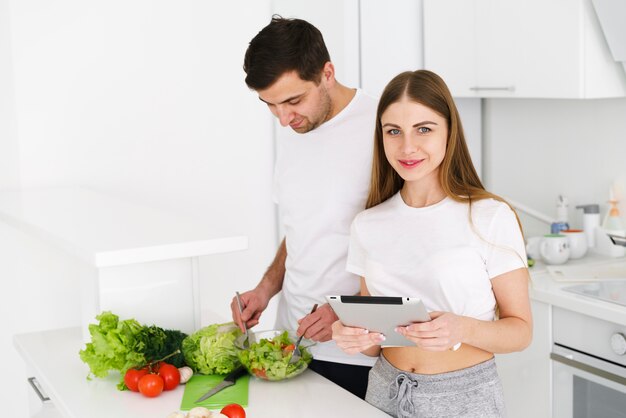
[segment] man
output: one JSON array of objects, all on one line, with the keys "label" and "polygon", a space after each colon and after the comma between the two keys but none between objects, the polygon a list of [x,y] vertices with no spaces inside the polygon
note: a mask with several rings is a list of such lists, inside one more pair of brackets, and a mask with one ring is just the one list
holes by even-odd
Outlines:
[{"label": "man", "polygon": [[[360,284],[358,276],[345,272],[351,222],[357,213],[364,209],[370,181],[375,118],[377,102],[362,91],[344,86],[335,79],[335,71],[321,33],[307,21],[274,17],[271,22],[252,39],[245,55],[244,64],[247,85],[258,93],[259,98],[279,120],[282,126],[291,128],[292,134],[279,141],[274,182],[274,199],[278,205],[285,236],[272,263],[255,289],[242,293],[243,319],[249,327],[257,324],[270,299],[281,291],[276,328],[297,329],[297,333],[318,342],[311,350],[315,356],[310,368],[364,399],[369,370],[375,359],[362,355],[350,356],[342,352],[331,339],[331,326],[338,318],[325,300],[326,295],[348,295],[358,293]],[[234,299],[231,305],[234,320],[239,323],[239,314]],[[315,313],[309,314],[315,302],[320,305]]]}]

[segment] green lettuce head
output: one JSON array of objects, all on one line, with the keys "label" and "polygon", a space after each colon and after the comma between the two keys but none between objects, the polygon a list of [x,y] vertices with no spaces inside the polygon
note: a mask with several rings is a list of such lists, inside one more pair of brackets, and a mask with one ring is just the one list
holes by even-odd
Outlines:
[{"label": "green lettuce head", "polygon": [[203,374],[226,374],[230,372],[240,365],[238,357],[238,349],[234,346],[235,339],[243,333],[233,322],[221,324],[214,324],[203,328],[185,338],[182,343],[182,348],[186,363],[197,372]]}]

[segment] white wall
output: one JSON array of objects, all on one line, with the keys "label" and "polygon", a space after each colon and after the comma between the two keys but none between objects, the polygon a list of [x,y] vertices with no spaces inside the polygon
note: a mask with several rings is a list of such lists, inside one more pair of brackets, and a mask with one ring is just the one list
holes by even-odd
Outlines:
[{"label": "white wall", "polygon": [[19,183],[19,149],[17,140],[13,76],[12,59],[11,31],[9,15],[9,4],[8,0],[0,0],[0,188],[5,187],[16,187]]},{"label": "white wall", "polygon": [[[485,100],[484,135],[484,172],[489,189],[551,216],[556,216],[556,200],[559,193],[568,196],[570,203],[569,218],[571,227],[582,228],[582,211],[575,209],[576,205],[592,203],[600,204],[602,217],[606,213],[610,185],[615,179],[620,187],[622,219],[626,222],[625,190],[626,168],[626,98],[596,100],[565,100],[493,99]],[[549,232],[549,226],[520,213],[526,236],[540,235]]]},{"label": "white wall", "polygon": [[245,85],[242,64],[248,41],[270,20],[269,2],[244,0],[215,4],[198,0],[177,2],[143,0],[102,2],[29,0],[10,2],[15,89],[16,124],[19,134],[21,181],[23,187],[82,184],[207,221],[215,226],[215,235],[244,234],[250,236],[250,250],[236,255],[237,263],[229,256],[213,258],[207,266],[220,277],[237,278],[230,285],[245,288],[257,281],[273,254],[276,239],[273,221],[274,208],[269,195],[271,180],[273,151],[270,115]]},{"label": "white wall", "polygon": [[[105,2],[87,2],[79,0],[0,0],[0,187],[22,187],[84,185],[201,220],[214,226],[216,235],[248,235],[248,251],[202,258],[200,267],[202,306],[229,318],[229,302],[235,290],[247,290],[256,284],[274,255],[277,241],[275,211],[270,195],[273,160],[272,116],[244,84],[243,57],[250,39],[270,21],[270,0],[238,0],[217,3],[198,0],[169,1],[161,0],[116,0]],[[10,341],[12,333],[79,324],[80,318],[70,314],[77,303],[73,286],[55,282],[64,269],[43,271],[47,260],[17,260],[10,254],[26,246],[37,245],[5,228],[0,236],[18,236],[20,247],[4,241],[0,248],[4,251],[2,275],[2,330],[8,334],[0,340],[0,352],[13,378],[8,386],[0,386],[6,416],[25,417],[23,366]],[[38,315],[37,304],[29,299],[35,277],[52,287],[64,314],[62,322],[31,320]],[[273,321],[269,311],[264,326],[269,327]],[[21,319],[20,313],[29,308],[28,319]]]}]

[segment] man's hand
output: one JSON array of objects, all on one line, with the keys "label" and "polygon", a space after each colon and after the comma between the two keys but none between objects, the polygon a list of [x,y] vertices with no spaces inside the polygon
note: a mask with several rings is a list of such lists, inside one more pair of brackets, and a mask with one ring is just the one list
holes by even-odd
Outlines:
[{"label": "man's hand", "polygon": [[315,312],[304,317],[298,320],[299,326],[296,332],[298,336],[303,335],[308,339],[319,342],[324,342],[332,339],[332,324],[339,319],[338,318],[328,303],[319,307]]},{"label": "man's hand", "polygon": [[236,298],[234,297],[231,302],[231,311],[233,320],[243,332],[244,331],[243,326],[241,321],[244,320],[248,328],[251,328],[259,323],[259,319],[263,311],[267,308],[270,297],[258,287],[254,289],[241,294],[240,297],[242,305],[242,316],[240,319],[239,311]]}]

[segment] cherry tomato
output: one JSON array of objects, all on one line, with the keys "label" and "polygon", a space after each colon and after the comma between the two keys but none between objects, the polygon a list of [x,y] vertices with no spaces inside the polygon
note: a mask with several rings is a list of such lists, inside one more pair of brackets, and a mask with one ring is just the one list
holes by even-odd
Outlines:
[{"label": "cherry tomato", "polygon": [[138,392],[138,383],[141,378],[145,375],[149,373],[148,368],[143,368],[141,369],[129,369],[125,374],[124,378],[124,382],[128,389],[135,392]]},{"label": "cherry tomato", "polygon": [[260,378],[267,379],[267,375],[265,369],[252,369],[251,372],[256,376]]},{"label": "cherry tomato", "polygon": [[290,345],[286,345],[283,350],[286,352],[290,352],[295,350],[295,345],[293,344],[288,344]]},{"label": "cherry tomato", "polygon": [[163,379],[164,383],[164,390],[171,390],[177,387],[180,383],[181,376],[179,370],[174,366],[170,364],[166,363],[160,363],[158,367],[158,375]]},{"label": "cherry tomato", "polygon": [[138,385],[138,388],[140,393],[147,397],[155,397],[161,394],[162,390],[163,392],[164,383],[163,379],[159,375],[153,374],[148,374],[140,378]]},{"label": "cherry tomato", "polygon": [[229,404],[222,408],[223,409],[219,412],[224,415],[225,415],[230,418],[245,418],[246,414],[244,409],[241,405],[234,403],[233,404]]}]

